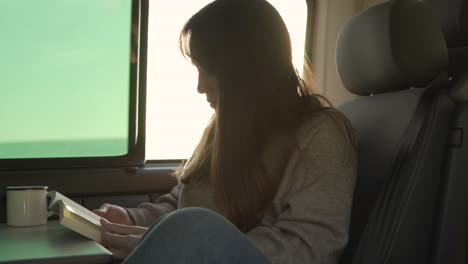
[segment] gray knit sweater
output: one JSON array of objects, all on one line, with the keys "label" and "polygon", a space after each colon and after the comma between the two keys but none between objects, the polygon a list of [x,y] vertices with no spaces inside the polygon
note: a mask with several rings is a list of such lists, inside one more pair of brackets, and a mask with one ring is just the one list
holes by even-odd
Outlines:
[{"label": "gray knit sweater", "polygon": [[[273,263],[337,263],[341,254],[347,243],[352,200],[356,176],[357,154],[354,146],[346,131],[343,121],[331,117],[337,113],[328,110],[313,114],[309,120],[302,125],[296,134],[299,147],[288,157],[283,157],[281,149],[286,145],[280,138],[266,150],[262,158],[266,168],[274,172],[276,168],[284,168],[282,181],[270,208],[264,216],[260,224],[246,233],[249,240]],[[175,209],[194,206],[208,208],[216,211],[212,188],[207,184],[203,182],[188,186],[178,185],[168,194],[161,196],[155,204],[145,203],[136,208],[127,209],[136,225],[148,226],[162,215]]]}]

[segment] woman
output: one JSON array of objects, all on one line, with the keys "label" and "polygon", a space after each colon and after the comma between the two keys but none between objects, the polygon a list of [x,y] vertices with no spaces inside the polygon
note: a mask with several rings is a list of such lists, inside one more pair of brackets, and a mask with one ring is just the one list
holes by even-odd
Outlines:
[{"label": "woman", "polygon": [[206,96],[215,113],[195,151],[185,167],[175,173],[179,183],[169,194],[163,196],[154,204],[143,204],[138,208],[124,208],[106,204],[95,212],[110,221],[103,220],[103,243],[119,258],[125,258],[128,263],[336,263],[347,242],[350,212],[356,172],[356,153],[351,128],[345,118],[334,109],[324,106],[319,97],[313,95],[308,85],[298,77],[292,63],[290,39],[285,25],[277,11],[264,0],[216,0],[202,9],[187,22],[181,33],[180,43],[182,52],[199,70],[198,91]]}]

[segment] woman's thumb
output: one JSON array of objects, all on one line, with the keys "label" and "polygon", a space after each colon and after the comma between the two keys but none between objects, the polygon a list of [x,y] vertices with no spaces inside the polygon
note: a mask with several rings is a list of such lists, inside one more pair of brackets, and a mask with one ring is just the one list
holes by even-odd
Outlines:
[{"label": "woman's thumb", "polygon": [[93,212],[99,216],[104,217],[108,212],[110,208],[110,205],[108,204],[103,204],[100,208],[96,209],[93,210]]}]

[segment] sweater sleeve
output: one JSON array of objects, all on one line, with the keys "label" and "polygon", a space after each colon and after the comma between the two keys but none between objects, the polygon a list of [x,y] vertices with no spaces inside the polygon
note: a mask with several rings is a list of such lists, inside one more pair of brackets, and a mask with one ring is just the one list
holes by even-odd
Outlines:
[{"label": "sweater sleeve", "polygon": [[179,184],[172,188],[170,193],[161,196],[153,203],[144,203],[138,206],[138,208],[125,208],[129,214],[135,225],[140,226],[148,227],[161,216],[173,211],[177,209],[177,206],[179,198],[181,185]]},{"label": "sweater sleeve", "polygon": [[[280,263],[304,263],[337,264],[348,240],[348,233],[356,173],[356,156],[355,149],[350,147],[350,142],[329,142],[329,134],[311,141],[302,152],[296,154],[296,163],[292,165],[287,181],[285,189],[285,194],[280,198],[274,211],[276,215],[262,219],[261,223],[246,234],[248,238],[273,264]],[[318,154],[327,148],[332,149],[332,153]],[[340,145],[335,149],[328,144],[332,143]]]}]

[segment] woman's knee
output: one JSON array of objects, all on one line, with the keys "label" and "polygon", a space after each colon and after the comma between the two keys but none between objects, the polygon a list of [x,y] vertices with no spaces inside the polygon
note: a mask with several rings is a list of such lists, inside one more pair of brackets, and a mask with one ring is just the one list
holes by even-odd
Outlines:
[{"label": "woman's knee", "polygon": [[185,208],[173,212],[165,216],[152,226],[142,240],[139,247],[141,252],[145,248],[151,248],[151,250],[163,250],[168,253],[176,248],[183,248],[185,252],[190,251],[200,251],[209,244],[213,243],[213,241],[222,240],[226,238],[238,236],[241,232],[224,217],[213,211],[202,208]]},{"label": "woman's knee", "polygon": [[145,237],[140,245],[131,257],[133,263],[140,263],[142,259],[161,259],[168,263],[190,263],[192,259],[196,263],[268,263],[264,256],[257,250],[253,246],[239,230],[225,218],[217,213],[207,209],[197,208],[186,208],[174,212],[167,215],[153,226]]}]

